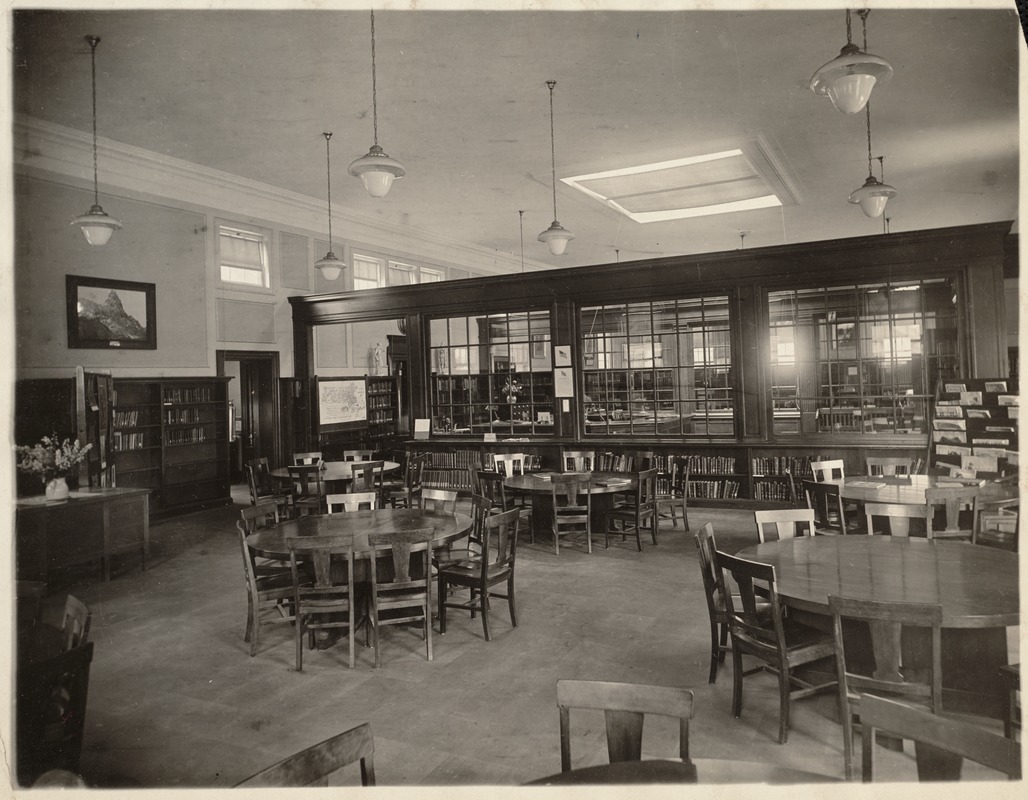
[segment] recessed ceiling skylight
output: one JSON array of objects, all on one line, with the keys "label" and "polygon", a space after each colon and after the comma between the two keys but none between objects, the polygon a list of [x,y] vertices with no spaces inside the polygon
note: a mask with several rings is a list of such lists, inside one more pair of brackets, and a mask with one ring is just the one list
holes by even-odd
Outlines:
[{"label": "recessed ceiling skylight", "polygon": [[575,176],[560,180],[640,223],[645,223],[744,211],[796,203],[797,197],[792,181],[786,177],[763,137],[748,137],[737,146],[665,161]]}]

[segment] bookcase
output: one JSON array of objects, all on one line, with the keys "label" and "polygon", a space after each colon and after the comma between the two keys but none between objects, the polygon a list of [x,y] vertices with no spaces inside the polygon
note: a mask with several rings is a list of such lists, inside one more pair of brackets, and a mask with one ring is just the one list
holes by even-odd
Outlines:
[{"label": "bookcase", "polygon": [[1019,403],[1017,378],[953,380],[945,382],[936,400],[932,421],[930,449],[930,465],[934,471],[947,471],[951,477],[968,480],[994,479],[1016,472],[1018,463]]},{"label": "bookcase", "polygon": [[367,377],[368,440],[375,443],[396,436],[398,424],[398,398],[396,377]]},{"label": "bookcase", "polygon": [[230,503],[228,409],[226,385],[230,378],[202,378],[115,379],[112,443],[114,448],[115,480],[118,487],[143,488],[151,490],[151,508],[155,514],[185,511]]}]

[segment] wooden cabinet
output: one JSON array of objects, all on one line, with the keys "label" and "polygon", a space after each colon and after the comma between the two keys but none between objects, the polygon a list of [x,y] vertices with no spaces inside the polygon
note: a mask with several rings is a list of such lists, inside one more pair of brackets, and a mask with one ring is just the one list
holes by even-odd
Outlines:
[{"label": "wooden cabinet", "polygon": [[16,507],[16,574],[18,580],[38,580],[47,582],[49,571],[92,561],[102,562],[104,580],[110,579],[112,555],[139,550],[145,570],[149,553],[149,493],[146,489],[105,488],[71,492],[67,501],[48,501],[42,496],[20,499]]},{"label": "wooden cabinet", "polygon": [[226,385],[229,378],[167,378],[163,379],[116,379],[113,430],[116,486],[150,489],[155,513],[184,511],[230,503],[228,409]]},{"label": "wooden cabinet", "polygon": [[373,443],[396,435],[398,423],[398,404],[397,381],[392,377],[367,377],[368,437]]}]

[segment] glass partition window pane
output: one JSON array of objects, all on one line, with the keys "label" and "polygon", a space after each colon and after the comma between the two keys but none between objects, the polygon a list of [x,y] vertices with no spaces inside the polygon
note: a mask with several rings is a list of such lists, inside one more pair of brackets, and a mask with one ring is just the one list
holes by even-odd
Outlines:
[{"label": "glass partition window pane", "polygon": [[957,336],[958,324],[952,281],[945,279],[773,292],[769,293],[770,353],[774,431],[778,434],[851,434],[884,432],[921,433],[927,430],[925,407],[939,380],[957,377],[961,367]]},{"label": "glass partition window pane", "polygon": [[579,312],[581,342],[585,428],[588,435],[679,435],[734,436],[734,388],[731,383],[731,346],[727,296],[582,307]]},{"label": "glass partition window pane", "polygon": [[437,433],[478,435],[493,433],[508,436],[519,433],[553,433],[553,383],[550,359],[550,317],[548,312],[520,312],[434,319],[430,324],[433,428]]}]

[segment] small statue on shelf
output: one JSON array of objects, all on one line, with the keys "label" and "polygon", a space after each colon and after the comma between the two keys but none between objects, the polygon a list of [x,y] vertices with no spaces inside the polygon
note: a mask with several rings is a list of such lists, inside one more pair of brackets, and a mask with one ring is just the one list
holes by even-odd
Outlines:
[{"label": "small statue on shelf", "polygon": [[381,344],[379,341],[375,346],[373,353],[373,362],[374,374],[377,376],[385,374],[384,371],[384,358]]}]

